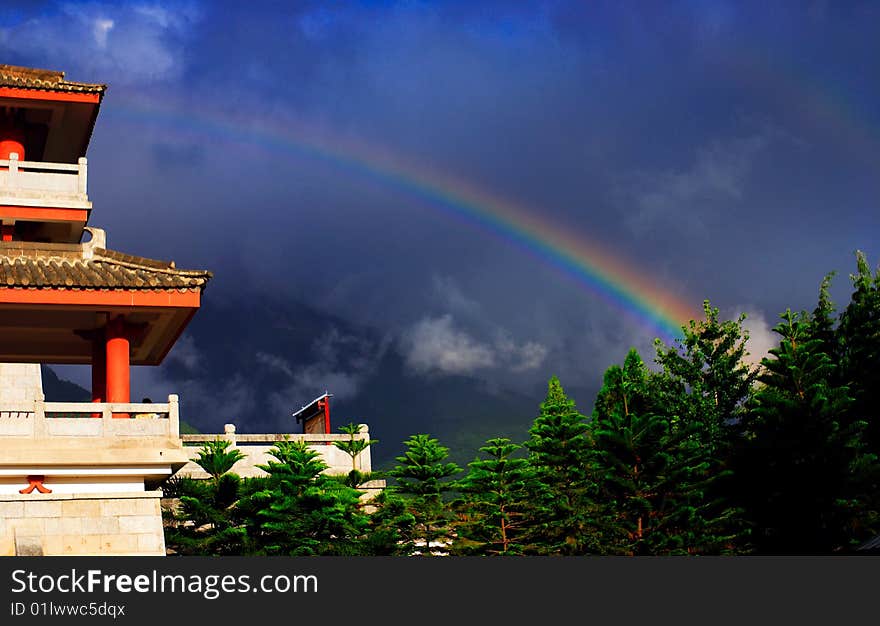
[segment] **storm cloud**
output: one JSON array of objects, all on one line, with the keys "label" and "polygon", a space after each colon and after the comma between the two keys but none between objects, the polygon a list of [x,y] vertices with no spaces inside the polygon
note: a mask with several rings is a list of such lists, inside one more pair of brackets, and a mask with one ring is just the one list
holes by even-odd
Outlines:
[{"label": "storm cloud", "polygon": [[[763,355],[773,339],[766,327],[783,309],[812,309],[820,280],[828,271],[851,272],[855,249],[864,249],[873,265],[880,261],[880,181],[875,172],[880,159],[880,43],[877,4],[828,5],[823,12],[807,4],[683,3],[640,5],[554,1],[531,3],[349,3],[193,2],[14,2],[0,20],[0,50],[6,63],[65,70],[69,79],[109,83],[89,152],[92,225],[107,228],[109,247],[215,271],[203,307],[248,290],[301,300],[389,337],[414,375],[470,374],[539,391],[551,373],[585,385],[636,345],[649,361],[657,329],[633,323],[622,306],[608,303],[583,275],[576,281],[538,255],[537,241],[451,211],[452,182],[477,192],[490,216],[493,202],[510,203],[584,241],[599,241],[659,288],[699,310],[704,297],[734,317],[747,302],[753,355]],[[279,408],[329,386],[354,393],[378,354],[337,337],[309,364],[265,350],[260,364],[290,378],[290,386],[277,391]],[[414,166],[434,187],[378,171],[383,155]],[[168,358],[195,364],[197,345],[184,343]],[[333,349],[362,354],[360,364],[335,360]],[[848,298],[848,284],[841,280],[832,287],[837,301]],[[246,380],[247,371],[230,377],[227,391]],[[356,160],[346,145],[368,146]],[[249,401],[244,388],[233,393],[236,403]]]}]

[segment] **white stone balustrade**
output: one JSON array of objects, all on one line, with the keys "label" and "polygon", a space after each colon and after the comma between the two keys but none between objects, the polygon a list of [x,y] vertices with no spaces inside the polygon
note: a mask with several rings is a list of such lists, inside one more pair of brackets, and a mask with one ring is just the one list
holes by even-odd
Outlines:
[{"label": "white stone balustrade", "polygon": [[[35,401],[27,402],[0,402],[0,440],[11,437],[36,439],[71,438],[156,438],[179,440],[179,404],[177,395],[170,395],[167,403],[68,403]],[[131,419],[113,418],[114,414],[129,414]]]},{"label": "white stone balustrade", "polygon": [[[188,476],[195,478],[207,478],[207,474],[193,461],[198,455],[200,444],[217,439],[230,441],[233,447],[239,449],[246,457],[237,462],[232,471],[243,477],[264,476],[266,474],[256,466],[277,460],[268,453],[275,443],[286,440],[307,442],[312,449],[319,453],[321,458],[328,466],[327,474],[346,474],[353,469],[351,457],[332,444],[337,441],[348,441],[352,436],[344,434],[236,434],[234,425],[228,423],[223,434],[185,434],[181,436],[187,453],[191,461],[180,470],[179,475]],[[370,450],[369,446],[355,457],[355,466],[358,471],[368,473],[372,471]],[[357,440],[369,440],[368,425],[360,424],[360,433],[353,436]]]},{"label": "white stone balustrade", "polygon": [[92,206],[88,199],[87,190],[87,158],[81,157],[76,164],[29,161],[19,160],[17,153],[11,153],[9,159],[0,161],[0,205],[88,209]]}]

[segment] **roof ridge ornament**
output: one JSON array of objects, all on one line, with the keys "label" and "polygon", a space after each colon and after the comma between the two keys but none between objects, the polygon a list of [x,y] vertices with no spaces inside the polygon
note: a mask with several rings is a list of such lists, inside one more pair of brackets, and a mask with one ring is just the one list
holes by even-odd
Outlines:
[{"label": "roof ridge ornament", "polygon": [[83,250],[83,259],[86,260],[94,258],[95,254],[94,253],[96,248],[106,249],[106,233],[104,229],[87,226],[83,229],[91,234],[91,238],[89,241],[82,244]]}]

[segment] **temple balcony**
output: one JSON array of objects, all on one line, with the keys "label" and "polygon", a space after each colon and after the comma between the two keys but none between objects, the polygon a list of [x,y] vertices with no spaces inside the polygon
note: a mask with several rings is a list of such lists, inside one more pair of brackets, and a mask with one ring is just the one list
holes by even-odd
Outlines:
[{"label": "temple balcony", "polygon": [[0,493],[16,493],[21,486],[21,475],[41,475],[51,479],[53,491],[60,493],[112,489],[116,491],[144,491],[145,487],[158,485],[186,464],[188,459],[179,436],[178,398],[171,394],[167,403],[68,403],[33,401],[0,402]]},{"label": "temple balcony", "polygon": [[11,153],[9,160],[0,160],[0,206],[29,207],[40,207],[58,209],[74,209],[89,210],[93,207],[87,196],[87,158],[81,157],[76,164],[18,160],[18,153]]}]

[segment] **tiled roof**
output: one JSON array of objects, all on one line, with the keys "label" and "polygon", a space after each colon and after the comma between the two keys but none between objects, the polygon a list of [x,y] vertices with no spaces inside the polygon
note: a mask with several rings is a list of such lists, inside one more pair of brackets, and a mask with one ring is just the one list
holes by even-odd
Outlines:
[{"label": "tiled roof", "polygon": [[104,94],[107,85],[101,84],[83,83],[64,80],[64,72],[39,69],[0,64],[0,86],[6,87],[71,92],[96,93]]},{"label": "tiled roof", "polygon": [[0,288],[135,290],[203,290],[212,276],[211,272],[204,270],[178,270],[173,263],[130,255],[85,244],[56,244],[21,242],[0,242]]}]

